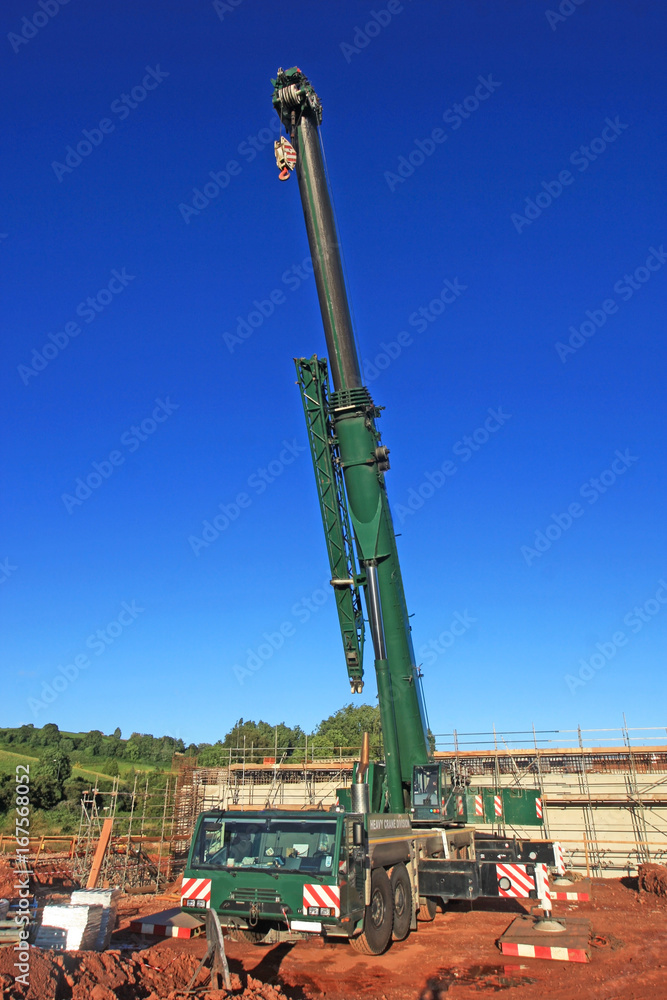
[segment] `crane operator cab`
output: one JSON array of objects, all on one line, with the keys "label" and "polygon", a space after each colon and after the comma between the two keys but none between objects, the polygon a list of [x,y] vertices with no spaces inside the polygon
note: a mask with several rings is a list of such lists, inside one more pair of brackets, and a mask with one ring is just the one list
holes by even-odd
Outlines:
[{"label": "crane operator cab", "polygon": [[445,794],[440,764],[417,765],[413,769],[412,798],[412,807],[411,812],[413,822],[426,821],[432,824],[438,820],[445,812]]}]

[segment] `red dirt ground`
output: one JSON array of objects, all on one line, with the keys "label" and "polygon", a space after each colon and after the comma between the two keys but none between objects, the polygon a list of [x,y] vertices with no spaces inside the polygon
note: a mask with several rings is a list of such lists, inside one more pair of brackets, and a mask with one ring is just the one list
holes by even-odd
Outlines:
[{"label": "red dirt ground", "polygon": [[[507,1000],[543,1000],[547,996],[563,1000],[657,1000],[667,997],[667,898],[637,889],[637,879],[593,880],[593,901],[577,904],[555,903],[556,916],[574,915],[591,919],[594,944],[590,965],[526,959],[504,959],[495,943],[521,908],[507,909],[507,901],[479,901],[476,905],[456,904],[377,959],[359,955],[345,943],[325,943],[321,939],[267,948],[227,941],[227,953],[234,981],[233,995],[258,1000],[308,1000],[323,997],[333,1000],[474,1000],[493,994]],[[119,928],[112,939],[112,950],[104,954],[73,952],[62,956],[31,949],[31,990],[27,993],[13,982],[13,952],[0,947],[0,986],[5,1000],[185,1000],[184,989],[207,947],[204,938],[186,940],[143,938],[126,931],[131,918],[175,906],[174,898],[125,896],[121,901]],[[197,992],[196,1000],[220,1000],[226,993]]]}]

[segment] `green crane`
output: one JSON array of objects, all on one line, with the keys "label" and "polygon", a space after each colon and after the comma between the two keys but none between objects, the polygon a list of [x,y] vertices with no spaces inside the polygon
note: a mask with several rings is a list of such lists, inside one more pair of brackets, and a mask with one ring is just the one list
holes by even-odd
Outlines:
[{"label": "green crane", "polygon": [[284,71],[280,69],[274,83],[273,104],[289,137],[276,142],[276,156],[283,181],[296,169],[330,363],[316,356],[295,360],[307,425],[350,685],[355,694],[363,689],[363,648],[364,620],[360,595],[363,589],[373,646],[384,747],[389,810],[402,813],[409,806],[413,767],[429,763],[427,727],[394,530],[386,488],[389,449],[382,445],[376,422],[381,413],[363,382],[348,303],[339,243],[320,143],[321,103],[310,82],[297,67]]}]

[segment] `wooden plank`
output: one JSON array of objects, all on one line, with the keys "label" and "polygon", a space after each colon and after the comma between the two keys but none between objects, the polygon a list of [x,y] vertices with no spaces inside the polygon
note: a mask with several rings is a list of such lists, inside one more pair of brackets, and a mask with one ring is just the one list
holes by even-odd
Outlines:
[{"label": "wooden plank", "polygon": [[86,887],[88,889],[93,889],[97,887],[97,883],[104,858],[110,840],[113,823],[113,818],[108,818],[104,820],[99,840],[96,849],[91,870]]}]

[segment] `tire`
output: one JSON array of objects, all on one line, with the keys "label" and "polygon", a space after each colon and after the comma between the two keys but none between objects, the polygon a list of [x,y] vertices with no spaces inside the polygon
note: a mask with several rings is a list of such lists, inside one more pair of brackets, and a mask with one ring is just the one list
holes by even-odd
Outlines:
[{"label": "tire", "polygon": [[362,933],[356,937],[350,939],[350,943],[355,950],[365,955],[380,955],[385,951],[391,941],[393,920],[393,894],[389,877],[383,868],[374,869],[371,876],[371,902],[366,908]]},{"label": "tire", "polygon": [[432,897],[428,897],[420,896],[419,900],[420,904],[417,915],[417,919],[422,922],[432,922],[435,918],[437,911],[437,901]]},{"label": "tire", "polygon": [[401,863],[393,867],[391,871],[390,880],[393,896],[393,921],[392,938],[395,942],[404,940],[409,935],[412,916],[412,894],[409,876],[405,865]]}]

